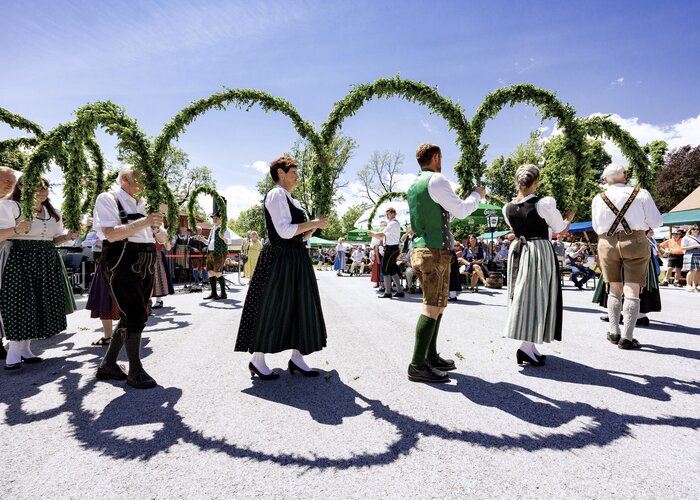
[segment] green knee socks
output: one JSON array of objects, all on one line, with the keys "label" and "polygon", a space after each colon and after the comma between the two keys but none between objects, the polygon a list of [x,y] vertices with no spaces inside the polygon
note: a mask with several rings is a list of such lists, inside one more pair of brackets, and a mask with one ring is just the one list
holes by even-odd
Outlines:
[{"label": "green knee socks", "polygon": [[426,357],[427,361],[432,363],[437,362],[439,357],[439,354],[437,350],[437,341],[440,325],[441,320],[443,315],[441,313],[437,319],[432,337],[429,346]]},{"label": "green knee socks", "polygon": [[435,320],[425,315],[421,314],[416,325],[416,333],[413,357],[411,363],[414,368],[421,371],[426,365],[426,357],[439,320]]}]

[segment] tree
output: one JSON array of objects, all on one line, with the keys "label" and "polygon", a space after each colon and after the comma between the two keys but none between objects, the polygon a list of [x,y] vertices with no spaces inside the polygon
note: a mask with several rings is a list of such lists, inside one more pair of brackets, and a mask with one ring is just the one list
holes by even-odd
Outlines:
[{"label": "tree", "polygon": [[228,226],[235,232],[244,237],[249,231],[256,231],[262,239],[265,235],[265,218],[262,204],[256,204],[240,213],[237,219],[229,221]]},{"label": "tree", "polygon": [[0,165],[9,167],[15,170],[22,171],[27,162],[29,154],[27,154],[19,148],[9,149],[0,151]]},{"label": "tree", "polygon": [[355,228],[355,224],[362,214],[372,206],[365,203],[360,203],[354,205],[349,208],[341,218],[343,230],[343,234],[347,234],[347,233]]},{"label": "tree", "polygon": [[531,133],[528,141],[517,146],[515,151],[510,154],[508,158],[501,156],[492,161],[491,167],[485,173],[485,181],[489,192],[506,201],[514,197],[516,193],[514,179],[517,168],[524,164],[529,164],[540,165],[544,162],[541,132],[538,130]]},{"label": "tree", "polygon": [[687,145],[675,149],[668,154],[665,164],[659,173],[655,184],[657,193],[656,202],[659,209],[662,213],[668,212],[684,199],[689,194],[697,188],[700,183],[700,146],[694,146]]},{"label": "tree", "polygon": [[656,140],[643,146],[644,151],[650,159],[650,174],[652,185],[649,190],[653,197],[656,195],[655,182],[660,172],[664,165],[666,153],[668,149],[668,144],[662,140]]},{"label": "tree", "polygon": [[337,212],[333,209],[329,215],[329,221],[327,227],[323,229],[323,238],[330,240],[336,240],[346,234],[346,232],[344,229],[343,222],[338,216]]},{"label": "tree", "polygon": [[366,199],[373,205],[385,193],[396,191],[396,186],[398,182],[398,176],[402,173],[401,166],[404,160],[404,155],[398,151],[391,153],[388,151],[374,151],[371,156],[368,163],[358,172],[357,176],[361,183],[363,191],[362,197]]}]

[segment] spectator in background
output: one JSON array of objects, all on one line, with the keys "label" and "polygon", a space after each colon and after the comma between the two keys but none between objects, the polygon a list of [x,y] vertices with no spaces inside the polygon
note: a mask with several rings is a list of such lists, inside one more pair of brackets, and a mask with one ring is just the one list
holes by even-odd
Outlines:
[{"label": "spectator in background", "polygon": [[[585,265],[588,255],[586,245],[582,242],[578,241],[566,250],[566,266],[571,269],[571,274],[570,279],[579,290],[583,290],[585,283],[590,279],[595,276],[595,272]],[[582,273],[583,277],[579,277]]]},{"label": "spectator in background", "polygon": [[[671,238],[661,243],[659,246],[668,258],[668,268],[666,277],[661,284],[663,286],[667,286],[673,283],[676,287],[680,287],[681,274],[683,265],[683,259],[684,253],[681,246],[683,236],[683,232],[679,227],[673,230]],[[674,277],[675,279],[675,283],[670,277],[673,269],[675,272]]]},{"label": "spectator in background", "polygon": [[352,260],[352,264],[350,270],[350,275],[354,274],[358,266],[360,269],[359,273],[364,274],[364,270],[365,262],[364,264],[365,253],[362,247],[359,246],[354,249],[351,256]]},{"label": "spectator in background", "polygon": [[681,247],[684,253],[683,269],[688,271],[686,278],[686,287],[687,291],[697,293],[700,289],[700,230],[698,225],[694,225],[689,228],[686,236],[682,238]]},{"label": "spectator in background", "polygon": [[566,251],[566,246],[564,243],[564,237],[562,234],[558,234],[556,240],[551,243],[560,266],[561,267],[564,263]]}]

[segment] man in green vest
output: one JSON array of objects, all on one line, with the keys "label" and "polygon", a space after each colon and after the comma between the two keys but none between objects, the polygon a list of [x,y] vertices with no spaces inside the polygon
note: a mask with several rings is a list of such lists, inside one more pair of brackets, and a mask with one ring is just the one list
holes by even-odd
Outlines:
[{"label": "man in green vest", "polygon": [[[215,300],[227,298],[225,279],[222,274],[228,251],[228,245],[231,238],[230,230],[226,228],[221,232],[221,218],[219,213],[212,214],[212,218],[214,225],[211,230],[208,242],[208,253],[206,261],[206,269],[208,273],[211,290],[211,294],[204,299],[211,299]],[[216,285],[218,281],[222,292],[218,295]]]},{"label": "man in green vest", "polygon": [[413,357],[408,369],[408,379],[412,381],[437,383],[450,381],[447,372],[456,368],[454,360],[440,358],[437,348],[437,339],[442,315],[447,305],[449,290],[451,251],[454,239],[450,231],[450,217],[465,218],[477,209],[480,201],[485,195],[484,187],[477,187],[464,201],[458,197],[446,177],[441,174],[441,150],[437,145],[426,143],[419,146],[415,154],[421,171],[407,193],[412,228],[414,233],[411,264],[420,281],[423,294],[423,308],[417,324]]}]

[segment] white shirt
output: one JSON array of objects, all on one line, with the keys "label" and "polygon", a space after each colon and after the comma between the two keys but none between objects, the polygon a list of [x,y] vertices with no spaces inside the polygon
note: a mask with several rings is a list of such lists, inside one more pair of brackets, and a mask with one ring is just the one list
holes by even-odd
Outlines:
[{"label": "white shirt", "polygon": [[[212,227],[212,228],[209,234],[209,237],[207,241],[207,247],[209,251],[214,251],[215,247],[214,231],[218,229],[221,226],[216,225]],[[232,235],[229,229],[227,229],[222,233],[226,239],[226,243],[228,247],[229,246]],[[218,238],[219,236],[217,233],[216,237]]]},{"label": "white shirt", "polygon": [[394,220],[389,221],[386,227],[379,232],[386,234],[385,245],[400,245],[400,236],[401,231],[400,224],[396,218],[392,219]]},{"label": "white shirt", "polygon": [[370,245],[373,249],[376,245],[377,246],[381,245],[382,241],[381,239],[374,237],[372,237]]},{"label": "white shirt", "polygon": [[[49,216],[47,209],[43,207],[43,215],[33,217],[30,232],[13,235],[8,239],[17,240],[52,240],[56,237],[64,234],[64,227],[61,218],[58,222],[51,216]],[[17,224],[20,214],[20,206],[17,202],[10,200],[0,200],[0,229],[14,228]]]},{"label": "white shirt", "polygon": [[290,239],[295,236],[298,228],[298,224],[291,224],[291,214],[287,200],[290,200],[298,208],[303,210],[299,201],[293,198],[289,192],[278,184],[277,186],[268,192],[265,202],[265,207],[269,212],[275,229],[279,236],[284,239]]},{"label": "white shirt", "polygon": [[[98,239],[103,240],[107,240],[101,228],[112,228],[123,225],[119,216],[119,210],[114,195],[116,194],[126,214],[135,213],[146,215],[145,201],[142,199],[136,200],[121,188],[116,193],[108,192],[102,193],[97,197],[93,214],[93,227],[97,232]],[[150,227],[146,226],[127,238],[129,242],[140,243],[155,243],[155,239],[153,235],[153,231]]]},{"label": "white shirt", "polygon": [[436,173],[431,176],[428,186],[428,191],[431,198],[453,216],[459,219],[463,219],[475,211],[478,207],[481,197],[477,192],[472,192],[470,196],[463,200],[458,197],[446,177],[440,173]]},{"label": "white shirt", "polygon": [[[552,197],[542,197],[536,204],[536,210],[539,216],[543,218],[554,233],[559,233],[565,229],[567,224],[556,207],[556,200]],[[519,201],[513,199],[511,203],[518,204],[522,203],[536,196],[534,193],[525,197]],[[510,227],[510,223],[506,214],[506,207],[504,206],[502,210],[505,221]]]},{"label": "white shirt", "polygon": [[364,258],[364,252],[361,250],[356,250],[352,253],[352,257],[353,261],[362,261]]},{"label": "white shirt", "polygon": [[[644,230],[659,227],[663,224],[663,219],[650,194],[644,189],[640,189],[635,199],[630,206],[624,218],[627,222],[631,230]],[[598,234],[606,234],[611,227],[616,217],[598,193],[592,201],[592,224],[594,231]],[[621,210],[634,188],[623,184],[614,184],[606,187],[605,194],[616,207]],[[621,223],[615,231],[623,230]]]}]

